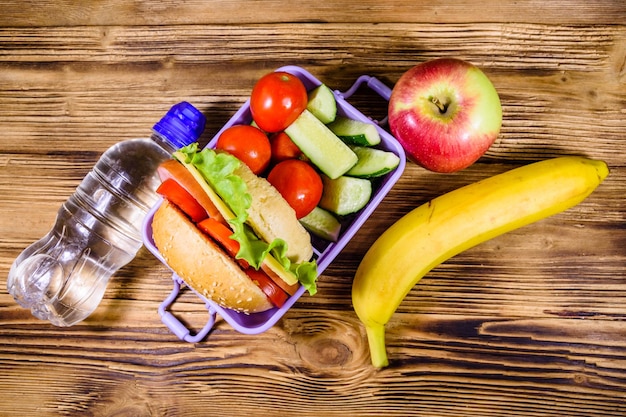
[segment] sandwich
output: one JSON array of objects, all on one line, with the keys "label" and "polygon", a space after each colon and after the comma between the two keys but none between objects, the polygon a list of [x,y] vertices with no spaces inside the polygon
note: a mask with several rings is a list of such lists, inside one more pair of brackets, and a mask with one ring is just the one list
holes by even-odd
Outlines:
[{"label": "sandwich", "polygon": [[162,183],[156,191],[164,197],[152,220],[152,232],[155,245],[171,269],[189,286],[198,293],[224,307],[246,313],[255,313],[281,307],[289,296],[294,294],[302,285],[312,296],[316,291],[317,267],[314,259],[310,235],[298,221],[294,210],[265,178],[257,176],[240,160],[228,153],[207,148],[199,150],[196,142],[174,153],[173,158],[161,164],[158,170]]}]

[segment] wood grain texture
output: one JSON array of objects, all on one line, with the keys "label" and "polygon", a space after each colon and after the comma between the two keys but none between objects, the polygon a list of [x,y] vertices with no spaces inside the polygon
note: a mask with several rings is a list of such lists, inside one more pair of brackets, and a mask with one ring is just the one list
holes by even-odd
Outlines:
[{"label": "wood grain texture", "polygon": [[157,3],[140,1],[125,2],[118,0],[96,0],[88,2],[79,2],[68,0],[46,0],[38,2],[4,2],[0,25],[22,27],[27,26],[74,26],[79,25],[100,26],[117,25],[130,26],[139,25],[218,24],[260,23],[269,24],[294,22],[365,23],[398,23],[525,22],[552,24],[623,24],[626,13],[620,0],[598,0],[591,2],[576,0],[564,0],[557,2],[547,2],[536,0],[522,0],[511,2],[488,0],[478,3],[472,0],[457,0],[440,3],[410,2],[403,0],[391,0],[383,2],[372,0],[344,0],[339,3],[302,0],[297,5],[279,0],[258,0],[246,3],[234,0],[197,1],[179,2],[165,0]]},{"label": "wood grain texture", "polygon": [[[282,2],[131,2],[105,1],[77,2],[48,0],[41,2],[1,2],[0,11],[0,350],[0,416],[235,416],[555,416],[626,416],[626,149],[626,7],[619,1],[460,1],[437,4],[396,0],[388,2]],[[200,142],[206,143],[244,102],[258,76],[283,65],[301,65],[334,89],[346,90],[361,73],[376,76],[390,87],[413,64],[440,56],[456,56],[478,64],[494,82],[503,102],[504,120],[499,140],[476,165],[456,174],[429,173],[411,163],[384,202],[321,277],[317,296],[304,295],[274,328],[255,336],[239,334],[220,318],[210,337],[196,345],[180,341],[161,322],[156,311],[171,289],[170,273],[145,249],[111,281],[101,307],[83,323],[63,330],[36,320],[6,292],[6,276],[17,254],[48,231],[58,209],[107,147],[120,140],[149,135],[151,126],[175,102],[188,99],[207,114],[208,126]],[[387,326],[390,367],[377,371],[370,367],[366,337],[350,305],[351,280],[362,256],[380,233],[409,210],[442,193],[529,162],[563,154],[577,154],[608,161],[611,175],[586,201],[568,211],[481,244],[436,267],[409,294]],[[207,320],[206,309],[187,292],[174,305],[176,314],[196,329]],[[350,100],[364,113],[380,120],[386,113],[386,102],[364,90]]]}]

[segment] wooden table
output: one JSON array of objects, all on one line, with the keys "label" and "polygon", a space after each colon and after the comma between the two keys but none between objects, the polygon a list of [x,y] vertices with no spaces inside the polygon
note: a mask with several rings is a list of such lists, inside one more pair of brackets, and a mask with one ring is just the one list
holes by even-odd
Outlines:
[{"label": "wooden table", "polygon": [[[186,2],[52,1],[2,3],[0,19],[0,416],[208,416],[626,416],[626,145],[626,7],[621,0],[416,2],[412,1]],[[189,99],[209,116],[204,142],[244,103],[257,78],[286,63],[301,66],[335,89],[344,90],[361,74],[374,75],[392,87],[402,73],[417,63],[445,55],[470,60],[486,72],[500,93],[504,112],[502,133],[483,159],[469,169],[455,174],[431,174],[411,163],[384,202],[319,280],[319,294],[303,297],[273,328],[257,336],[241,335],[221,320],[207,339],[195,344],[182,342],[161,323],[156,309],[171,289],[170,273],[145,249],[111,281],[102,304],[90,318],[75,327],[58,328],[38,320],[16,304],[6,290],[6,276],[16,255],[48,231],[60,204],[66,200],[103,151],[119,140],[150,135],[151,127],[173,103]],[[351,280],[362,256],[377,236],[402,215],[431,198],[458,187],[532,161],[570,153],[606,160],[612,170],[607,180],[579,206],[466,251],[431,271],[412,291],[389,323],[387,337],[390,367],[377,371],[370,366],[365,334],[350,304]],[[206,321],[206,312],[198,300],[186,294],[177,303],[178,314],[194,326]],[[386,103],[356,96],[354,104],[366,114],[385,116]]]}]

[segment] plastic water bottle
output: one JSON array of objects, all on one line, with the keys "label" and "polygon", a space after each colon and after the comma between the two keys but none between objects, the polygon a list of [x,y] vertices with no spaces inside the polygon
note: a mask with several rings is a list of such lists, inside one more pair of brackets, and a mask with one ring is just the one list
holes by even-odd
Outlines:
[{"label": "plastic water bottle", "polygon": [[87,318],[100,303],[110,278],[117,270],[131,261],[143,245],[141,233],[143,219],[159,197],[155,192],[160,182],[157,172],[158,165],[169,158],[174,151],[197,140],[204,129],[205,121],[203,114],[186,101],[173,106],[154,127],[150,138],[128,140],[117,143],[105,152],[68,200],[60,207],[53,227],[43,238],[27,247],[15,260],[10,270],[7,283],[8,290],[21,307],[30,308],[34,316],[58,326],[71,326]]}]

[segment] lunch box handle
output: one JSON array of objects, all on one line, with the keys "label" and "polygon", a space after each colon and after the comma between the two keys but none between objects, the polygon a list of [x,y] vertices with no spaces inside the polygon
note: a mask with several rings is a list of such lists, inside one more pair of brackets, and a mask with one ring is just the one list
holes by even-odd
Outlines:
[{"label": "lunch box handle", "polygon": [[[381,81],[375,77],[367,75],[360,75],[349,89],[344,92],[339,91],[335,91],[336,94],[344,100],[350,97],[364,84],[388,102],[390,100],[392,89],[390,88]],[[379,125],[383,125],[387,123],[387,116],[383,120],[373,120]]]},{"label": "lunch box handle", "polygon": [[210,332],[214,325],[216,320],[216,312],[210,304],[206,303],[206,307],[209,314],[209,319],[203,328],[198,332],[194,334],[172,313],[168,309],[175,301],[179,294],[183,281],[174,273],[172,277],[174,283],[172,291],[168,297],[162,302],[158,309],[159,314],[163,323],[180,339],[187,342],[194,343],[200,342]]}]

